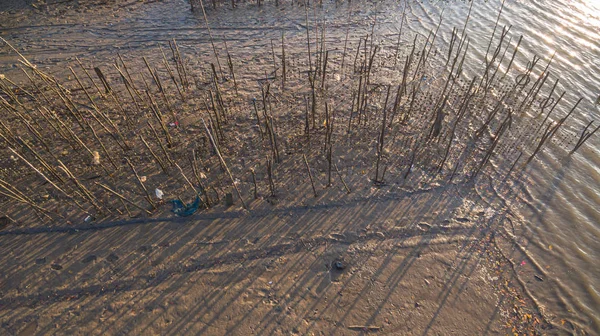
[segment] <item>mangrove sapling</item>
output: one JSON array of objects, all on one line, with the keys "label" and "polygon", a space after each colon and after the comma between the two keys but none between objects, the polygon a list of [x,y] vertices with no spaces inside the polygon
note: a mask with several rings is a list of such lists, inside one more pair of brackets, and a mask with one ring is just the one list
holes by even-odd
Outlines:
[{"label": "mangrove sapling", "polygon": [[[542,122],[538,127],[535,132],[536,136],[537,135],[543,126],[550,117],[552,113],[556,107],[560,102],[566,93],[566,91],[563,91],[562,93],[556,101],[555,101],[550,110]],[[542,108],[541,114],[545,113],[544,112],[544,108]]]},{"label": "mangrove sapling", "polygon": [[321,86],[321,90],[323,90],[325,86],[326,66],[327,68],[328,54],[330,52],[326,51],[325,53],[325,57],[323,63],[322,77]]},{"label": "mangrove sapling", "polygon": [[181,84],[185,87],[189,87],[189,83],[187,71],[182,57],[179,48],[179,46],[174,38],[172,40],[172,47],[170,42],[170,44],[171,48],[175,50],[176,55],[175,59],[180,68],[183,75],[183,83],[185,84]]},{"label": "mangrove sapling", "polygon": [[205,195],[205,200],[204,202],[207,208],[211,208],[212,204],[211,200],[208,194],[208,190],[206,186],[204,184],[202,180],[202,178],[207,178],[204,174],[199,172],[198,164],[195,149],[192,149],[191,157],[188,157],[190,162],[191,167],[192,165],[192,170],[197,182],[200,189],[200,192]]},{"label": "mangrove sapling", "polygon": [[471,178],[474,181],[478,175],[483,168],[489,161],[497,146],[502,137],[505,133],[511,126],[512,122],[512,116],[510,112],[509,112],[500,126],[495,136],[492,137],[493,141],[486,153],[480,164]]},{"label": "mangrove sapling", "polygon": [[340,68],[341,74],[340,72],[341,77],[343,77],[345,72],[344,69],[345,60],[347,48],[347,46],[349,31],[350,26],[348,25],[346,29],[344,44],[341,63]]},{"label": "mangrove sapling", "polygon": [[331,176],[332,168],[332,145],[333,144],[329,143],[327,154],[328,170],[328,183],[326,187],[331,187],[332,185],[332,180]]},{"label": "mangrove sapling", "polygon": [[554,92],[559,81],[559,78],[557,78],[552,87],[547,97],[541,100],[539,105],[540,107],[540,111],[536,118],[538,118],[542,115],[543,115],[545,109],[554,103],[554,98],[552,98],[552,96]]}]

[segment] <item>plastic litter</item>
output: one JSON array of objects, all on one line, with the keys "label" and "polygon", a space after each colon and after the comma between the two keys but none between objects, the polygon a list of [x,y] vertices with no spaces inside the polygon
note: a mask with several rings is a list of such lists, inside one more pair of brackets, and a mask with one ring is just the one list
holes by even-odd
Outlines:
[{"label": "plastic litter", "polygon": [[157,188],[155,190],[155,194],[157,198],[162,200],[164,195],[163,191]]},{"label": "plastic litter", "polygon": [[197,211],[200,206],[201,201],[200,200],[200,194],[197,194],[195,199],[193,203],[185,204],[185,205],[179,200],[171,200],[173,207],[171,211],[177,215],[183,217],[189,216],[193,214]]}]

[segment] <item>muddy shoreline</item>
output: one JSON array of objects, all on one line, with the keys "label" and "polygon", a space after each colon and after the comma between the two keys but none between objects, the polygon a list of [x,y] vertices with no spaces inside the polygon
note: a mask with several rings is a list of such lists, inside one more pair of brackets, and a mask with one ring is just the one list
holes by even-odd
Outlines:
[{"label": "muddy shoreline", "polygon": [[[424,94],[418,101],[422,114],[409,115],[410,94],[397,100],[405,120],[397,125],[391,111],[399,73],[412,48],[395,49],[397,39],[384,24],[374,40],[364,39],[373,28],[369,20],[383,7],[354,7],[350,22],[339,16],[331,21],[309,23],[313,60],[306,57],[306,28],[302,13],[284,22],[279,11],[305,11],[301,6],[278,8],[268,3],[257,13],[268,17],[267,24],[252,20],[244,24],[217,18],[216,12],[228,16],[226,9],[207,12],[220,63],[215,64],[215,53],[202,16],[187,13],[190,5],[182,1],[137,3],[56,4],[7,14],[0,32],[27,59],[65,86],[64,101],[53,87],[37,91],[19,68],[18,56],[4,45],[0,57],[4,73],[37,98],[15,90],[26,106],[38,106],[44,92],[57,112],[57,120],[71,120],[71,128],[100,155],[100,165],[94,164],[70,134],[51,140],[64,146],[44,149],[43,140],[14,127],[15,142],[8,137],[11,149],[23,138],[47,160],[56,155],[92,193],[90,198],[75,184],[65,184],[92,219],[15,157],[3,160],[3,178],[52,213],[35,210],[7,197],[2,209],[11,222],[0,231],[3,275],[0,320],[6,333],[199,334],[451,334],[559,333],[574,327],[556,320],[524,288],[522,278],[540,281],[535,269],[513,243],[516,229],[504,203],[522,171],[511,143],[498,147],[509,159],[486,165],[486,153],[506,121],[504,114],[492,119],[482,141],[456,142],[456,151],[445,150],[451,128],[444,128],[439,140],[423,140],[429,150],[420,150],[420,141],[434,134],[436,103],[433,93],[444,87],[444,73],[422,75],[422,85],[411,84]],[[209,207],[185,219],[171,214],[171,200],[194,201],[192,186],[201,189]],[[468,98],[470,77],[453,83],[457,95],[448,101],[453,119],[460,114],[460,103]],[[372,54],[373,81],[364,86],[362,108],[352,112]],[[438,69],[443,63],[441,48],[414,56],[433,55],[424,70]],[[98,66],[111,90],[98,78],[88,81],[83,69],[92,73]],[[121,203],[97,183],[110,186],[132,203]],[[389,124],[388,148],[380,148],[382,115],[384,128]],[[306,75],[319,64],[324,70],[311,79],[321,86],[311,87]],[[84,123],[95,115],[101,120],[88,126],[99,131],[96,142]],[[168,18],[153,16],[171,7],[182,15]],[[498,99],[509,85],[499,80],[493,99]],[[455,137],[470,137],[479,126],[459,130]],[[150,141],[156,160],[138,139],[139,135]],[[38,84],[44,86],[43,76],[26,67]],[[168,45],[176,37],[182,58]],[[81,86],[66,65],[71,66],[86,84]],[[165,191],[165,201],[155,198],[154,189]],[[240,3],[237,10],[255,8],[256,4]],[[17,151],[34,160],[25,145]],[[11,114],[6,122],[16,126],[19,119]],[[226,194],[232,194],[233,206],[225,205]],[[154,124],[156,141],[145,120]],[[399,41],[408,45],[412,31]],[[414,47],[428,49],[424,39]],[[284,82],[281,62],[288,65]],[[344,32],[352,30],[345,48]],[[234,69],[228,69],[228,52]],[[172,29],[174,20],[184,23]],[[107,156],[99,144],[107,144]]]}]

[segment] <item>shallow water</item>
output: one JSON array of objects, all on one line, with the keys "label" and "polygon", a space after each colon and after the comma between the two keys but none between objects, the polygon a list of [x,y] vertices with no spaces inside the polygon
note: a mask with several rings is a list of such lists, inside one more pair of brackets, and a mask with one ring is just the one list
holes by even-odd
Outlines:
[{"label": "shallow water", "polygon": [[[555,285],[536,285],[531,294],[552,313],[556,315],[556,322],[562,324],[562,319],[573,321],[575,328],[595,334],[600,333],[600,269],[597,265],[600,255],[600,139],[598,134],[571,156],[567,156],[574,144],[568,140],[554,142],[526,169],[524,181],[515,199],[508,201],[526,228],[521,234],[525,241],[527,253],[533,261],[542,267],[548,279],[556,281]],[[556,78],[561,78],[556,91],[565,91],[570,106],[581,96],[584,100],[573,117],[569,131],[572,135],[579,134],[589,121],[600,119],[600,105],[593,104],[600,95],[600,1],[554,1],[506,1],[498,26],[513,25],[508,36],[513,36],[513,44],[519,35],[523,35],[522,51],[529,58],[535,53],[547,60],[556,51],[554,60],[550,68],[552,81]],[[501,1],[475,2],[472,9],[470,27],[478,47],[473,52],[477,58],[483,59]],[[443,7],[443,16],[448,31],[453,26],[462,27],[464,17],[469,8],[469,3],[450,3],[436,6],[422,5],[424,12],[435,13],[428,16],[417,13],[420,18],[427,16],[428,20],[416,19],[410,23],[431,29]],[[526,63],[526,57],[521,57],[518,62],[522,67]],[[536,280],[525,279],[533,288]]]},{"label": "shallow water", "polygon": [[[509,54],[521,34],[523,41],[514,65],[522,70],[535,53],[542,58],[540,69],[555,54],[548,83],[560,78],[556,92],[566,91],[564,107],[554,115],[563,116],[579,97],[585,98],[566,127],[563,138],[553,140],[525,170],[512,198],[506,200],[522,227],[518,241],[529,257],[528,261],[540,266],[544,281],[541,285],[531,278],[523,279],[534,297],[557,324],[566,319],[574,325],[566,328],[600,334],[600,269],[596,265],[600,252],[600,177],[599,132],[573,155],[567,155],[574,145],[573,141],[589,121],[596,119],[594,125],[600,124],[600,105],[593,105],[600,94],[600,0],[572,0],[513,1],[507,0],[497,27],[513,25],[507,37],[512,38]],[[20,28],[0,29],[4,37],[10,40],[35,63],[50,67],[78,56],[94,62],[108,62],[114,58],[116,50],[133,54],[155,46],[156,42],[177,38],[185,54],[201,53],[209,55],[210,49],[197,51],[197,44],[207,45],[208,38],[202,17],[189,12],[187,3],[179,0],[166,3],[154,3],[132,12],[126,7],[112,16],[94,16],[94,9],[65,13],[60,23],[30,22],[9,25]],[[231,41],[232,55],[243,55],[269,47],[268,39],[278,39],[283,29],[289,41],[302,41],[305,37],[305,15],[303,7],[283,6],[279,8],[267,5],[259,9],[252,5],[243,5],[234,11],[224,8],[208,11],[210,24],[216,39]],[[328,45],[340,55],[345,32],[349,28],[350,46],[355,47],[360,37],[370,33],[372,23],[376,21],[375,34],[379,43],[390,48],[395,45],[405,2],[366,4],[352,3],[350,17],[347,3],[337,7],[330,3],[310,13],[310,18],[326,18]],[[410,44],[416,32],[424,42],[428,31],[436,28],[441,14],[443,18],[439,32],[439,45],[447,46],[453,26],[462,31],[471,3],[450,1],[411,2],[407,11],[401,39],[403,47]],[[501,4],[499,0],[474,2],[465,31],[471,39],[470,58],[465,64],[467,78],[480,70]],[[15,59],[0,59],[0,65],[8,67]]]}]

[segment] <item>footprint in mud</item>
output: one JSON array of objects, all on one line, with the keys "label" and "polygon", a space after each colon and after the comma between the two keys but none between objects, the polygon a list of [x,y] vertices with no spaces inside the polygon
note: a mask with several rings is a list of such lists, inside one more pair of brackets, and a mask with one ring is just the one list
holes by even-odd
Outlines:
[{"label": "footprint in mud", "polygon": [[58,271],[63,269],[63,266],[62,266],[58,264],[52,264],[51,267],[53,270],[57,270]]},{"label": "footprint in mud", "polygon": [[139,246],[138,251],[141,253],[146,253],[150,251],[152,247],[144,245],[140,247]]},{"label": "footprint in mud", "polygon": [[417,223],[417,227],[422,231],[428,231],[432,228],[431,224],[422,222],[418,224]]},{"label": "footprint in mud", "polygon": [[88,256],[83,259],[82,258],[82,263],[85,263],[86,264],[91,262],[97,260],[97,256],[93,255],[90,255]]},{"label": "footprint in mud", "polygon": [[119,256],[113,253],[112,253],[108,255],[106,259],[108,262],[113,263],[117,261],[118,261],[119,257]]}]

